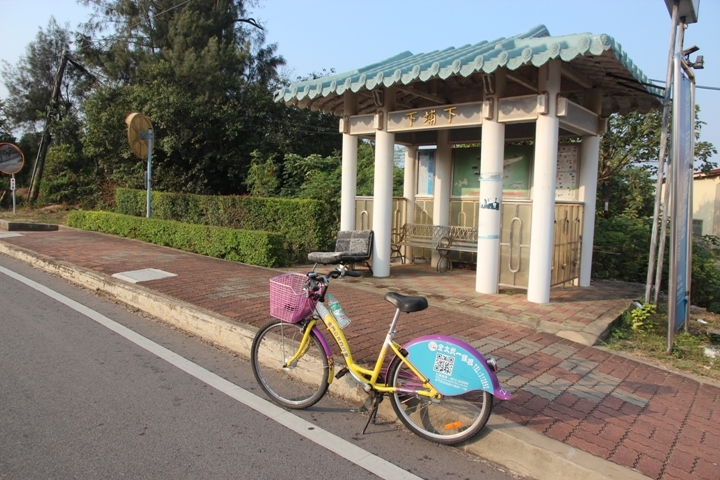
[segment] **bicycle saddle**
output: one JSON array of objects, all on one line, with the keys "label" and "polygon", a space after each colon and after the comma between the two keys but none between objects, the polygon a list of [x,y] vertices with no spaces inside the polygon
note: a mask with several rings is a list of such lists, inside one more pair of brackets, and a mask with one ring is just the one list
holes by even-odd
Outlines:
[{"label": "bicycle saddle", "polygon": [[389,292],[383,297],[402,312],[407,313],[422,311],[428,307],[428,303],[426,298],[421,296],[408,296],[393,292]]}]

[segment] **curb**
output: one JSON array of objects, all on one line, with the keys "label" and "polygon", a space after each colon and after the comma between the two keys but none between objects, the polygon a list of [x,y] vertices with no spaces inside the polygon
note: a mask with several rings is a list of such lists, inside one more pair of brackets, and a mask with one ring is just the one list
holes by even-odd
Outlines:
[{"label": "curb", "polygon": [[[168,324],[248,358],[252,342],[256,329],[249,326],[241,326],[220,315],[168,296],[156,292],[136,284],[129,284],[115,278],[73,265],[18,247],[0,242],[0,253],[91,290],[102,292],[120,302],[143,311]],[[541,480],[574,480],[580,478],[591,480],[640,480],[649,478],[635,471],[581,451],[497,415],[491,415],[487,425],[475,439],[458,447],[469,453],[504,466],[517,473]],[[366,398],[359,388],[342,381],[334,381],[330,390],[330,394],[358,404]],[[383,403],[378,414],[386,421],[397,421],[390,404]]]},{"label": "curb", "polygon": [[54,224],[34,223],[8,221],[0,218],[0,230],[11,231],[55,231],[59,229],[58,225]]}]

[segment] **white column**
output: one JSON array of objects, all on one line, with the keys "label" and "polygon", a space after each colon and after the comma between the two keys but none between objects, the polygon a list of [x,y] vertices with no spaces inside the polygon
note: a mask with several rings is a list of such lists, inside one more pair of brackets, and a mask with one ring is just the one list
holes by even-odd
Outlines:
[{"label": "white column", "polygon": [[[437,145],[434,182],[433,203],[433,224],[443,226],[449,225],[450,198],[452,182],[452,149],[449,140],[449,129],[437,130]],[[431,266],[436,266],[439,256],[437,250],[433,250],[431,262]]]},{"label": "white column", "polygon": [[417,154],[418,148],[416,145],[406,146],[404,169],[404,176],[403,195],[406,200],[405,222],[410,223],[414,223],[414,211],[415,197],[417,189]]},{"label": "white column", "polygon": [[357,183],[357,160],[358,138],[349,134],[349,116],[357,114],[357,94],[350,92],[346,92],[344,96],[344,127],[342,147],[342,170],[340,226],[340,230],[355,230],[355,202]]},{"label": "white column", "polygon": [[495,74],[495,94],[486,96],[486,100],[492,100],[493,106],[492,119],[483,119],[481,142],[480,188],[480,204],[478,224],[478,249],[477,258],[478,264],[482,264],[484,268],[478,268],[476,274],[476,292],[490,294],[498,293],[500,247],[500,236],[502,212],[502,200],[505,130],[505,124],[497,122],[497,109],[498,101],[504,94],[506,80],[504,69],[498,69]]},{"label": "white column", "polygon": [[554,222],[559,124],[557,116],[557,98],[560,88],[561,74],[560,69],[561,61],[556,59],[539,68],[539,91],[548,93],[548,113],[539,115],[536,125],[533,194],[532,228],[530,246],[529,274],[527,300],[536,303],[548,303],[550,298],[551,271],[553,250]]},{"label": "white column", "polygon": [[384,105],[378,109],[378,115],[382,116],[377,132],[376,130],[373,215],[373,226],[374,234],[372,268],[374,277],[388,277],[390,273],[390,266],[392,213],[393,173],[394,157],[394,133],[388,133],[386,120],[389,112],[394,108],[394,90],[386,89],[384,96]]},{"label": "white column", "polygon": [[580,161],[580,170],[579,201],[584,202],[584,209],[583,220],[579,286],[584,287],[590,286],[594,237],[598,167],[600,148],[600,136],[586,136],[582,138]]},{"label": "white column", "polygon": [[[592,267],[597,185],[597,177],[599,165],[600,147],[600,136],[584,136],[581,144],[579,185],[579,201],[584,203],[584,211],[582,231],[582,239],[580,265],[580,276],[578,284],[582,287],[590,286]],[[584,106],[598,115],[602,112],[602,91],[598,89],[585,90],[584,101]]]}]

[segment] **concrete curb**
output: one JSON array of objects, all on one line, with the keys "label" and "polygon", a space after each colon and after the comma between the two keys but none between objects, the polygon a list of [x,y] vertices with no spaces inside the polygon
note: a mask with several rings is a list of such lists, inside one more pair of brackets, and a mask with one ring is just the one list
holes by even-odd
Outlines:
[{"label": "concrete curb", "polygon": [[8,221],[0,218],[0,230],[13,231],[55,231],[59,229],[58,225],[53,224],[35,223]]},{"label": "concrete curb", "polygon": [[[0,253],[29,264],[36,268],[58,276],[83,287],[106,294],[118,301],[154,316],[162,321],[248,358],[256,328],[239,325],[220,315],[156,292],[136,284],[130,284],[106,275],[50,258],[22,248],[0,242]],[[481,435],[467,444],[459,446],[467,452],[504,466],[515,472],[541,480],[574,480],[580,478],[590,480],[612,479],[637,480],[650,478],[637,472],[576,449],[497,415],[492,415]],[[359,389],[344,381],[334,381],[330,390],[331,394],[353,402],[362,402],[366,397]],[[387,401],[381,404],[379,415],[389,421],[396,421],[395,414]]]}]

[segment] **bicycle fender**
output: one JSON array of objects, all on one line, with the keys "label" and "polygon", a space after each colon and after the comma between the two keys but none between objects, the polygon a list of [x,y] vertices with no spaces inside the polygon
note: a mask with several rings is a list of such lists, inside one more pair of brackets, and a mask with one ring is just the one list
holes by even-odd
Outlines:
[{"label": "bicycle fender", "polygon": [[328,361],[329,374],[328,381],[329,385],[331,383],[334,377],[334,359],[329,345],[326,339],[317,326],[318,325],[314,325],[311,331],[315,334],[319,341],[324,351]]},{"label": "bicycle fender", "polygon": [[502,400],[506,400],[511,397],[511,393],[501,387],[496,374],[489,366],[483,355],[470,345],[454,337],[439,335],[430,335],[414,339],[403,346],[408,352],[408,358],[411,362],[430,382],[440,394],[449,396],[462,394],[472,390],[485,390]]}]

